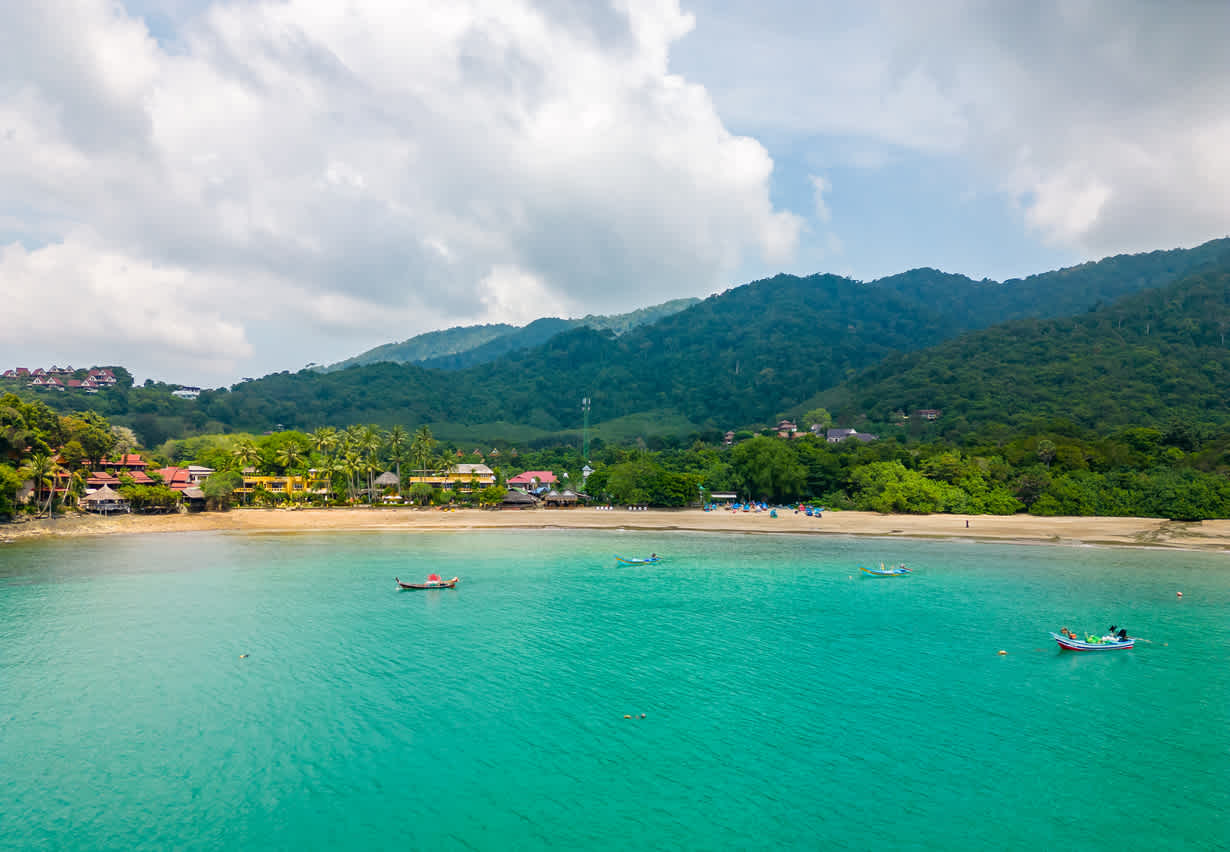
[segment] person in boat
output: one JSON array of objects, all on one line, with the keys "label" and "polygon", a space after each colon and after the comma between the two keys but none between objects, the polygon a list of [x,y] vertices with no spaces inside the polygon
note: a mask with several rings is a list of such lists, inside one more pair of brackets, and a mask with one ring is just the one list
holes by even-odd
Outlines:
[{"label": "person in boat", "polygon": [[657,554],[655,553],[651,553],[650,559],[653,560],[657,559]]}]

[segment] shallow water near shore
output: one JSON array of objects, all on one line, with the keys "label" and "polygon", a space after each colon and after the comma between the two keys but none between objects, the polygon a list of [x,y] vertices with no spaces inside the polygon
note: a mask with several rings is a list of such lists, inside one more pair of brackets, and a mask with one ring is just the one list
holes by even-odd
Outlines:
[{"label": "shallow water near shore", "polygon": [[[0,849],[572,849],[885,848],[964,849],[1225,848],[1230,779],[1230,559],[1221,554],[832,537],[546,530],[456,533],[180,534],[21,542],[0,549]],[[1148,640],[1132,650],[1093,655],[1058,651],[1047,630],[1103,630],[1113,622]],[[455,591],[396,591],[392,577],[420,579],[430,571],[462,578]],[[856,568],[905,561],[915,574],[874,580]],[[653,550],[667,558],[654,567],[617,567],[613,555],[645,556]]]}]

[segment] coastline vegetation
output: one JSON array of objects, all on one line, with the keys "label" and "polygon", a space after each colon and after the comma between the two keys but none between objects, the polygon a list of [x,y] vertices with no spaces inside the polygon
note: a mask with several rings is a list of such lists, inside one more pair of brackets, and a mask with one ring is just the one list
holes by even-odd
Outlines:
[{"label": "coastline vegetation", "polygon": [[[954,442],[939,435],[912,437],[906,428],[868,444],[853,438],[832,445],[813,433],[787,440],[766,429],[762,435],[742,431],[728,447],[714,431],[626,444],[595,442],[587,459],[575,443],[488,451],[477,457],[451,442],[436,441],[429,427],[325,426],[309,432],[292,430],[170,438],[155,447],[140,449],[131,430],[112,425],[97,412],[57,413],[40,401],[25,401],[11,394],[0,397],[0,516],[10,517],[20,511],[49,512],[72,507],[83,492],[87,474],[107,457],[137,450],[155,465],[202,465],[215,470],[203,489],[212,507],[223,508],[241,500],[270,506],[294,498],[335,505],[378,502],[392,493],[417,504],[491,505],[502,500],[506,478],[525,470],[552,470],[566,487],[600,502],[679,507],[705,502],[713,492],[733,492],[743,499],[892,513],[1010,514],[1161,517],[1189,521],[1230,516],[1230,431],[1207,433],[1180,420],[1166,428],[1130,427],[1102,436],[1061,418],[1044,421],[1012,433],[996,427]],[[413,480],[416,473],[444,472],[459,462],[485,462],[496,472],[496,485],[467,492],[443,490]],[[121,476],[120,492],[138,511],[169,511],[180,498],[151,472],[155,485],[137,485]],[[317,493],[295,497],[261,487],[239,496],[244,471],[271,476],[298,476],[318,484]],[[400,486],[381,488],[374,483],[384,470],[407,474]],[[34,488],[26,505],[19,505],[17,494],[28,483]]]}]

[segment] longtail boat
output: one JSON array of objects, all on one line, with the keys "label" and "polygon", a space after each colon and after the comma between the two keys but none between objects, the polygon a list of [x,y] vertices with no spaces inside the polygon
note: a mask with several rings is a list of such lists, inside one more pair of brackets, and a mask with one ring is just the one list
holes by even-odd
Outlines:
[{"label": "longtail boat", "polygon": [[1131,637],[1121,638],[1113,636],[1108,636],[1097,642],[1082,640],[1071,635],[1067,635],[1050,632],[1050,634],[1062,649],[1076,651],[1105,651],[1129,649],[1134,646],[1135,638]]},{"label": "longtail boat", "polygon": [[615,558],[619,564],[632,565],[657,564],[663,559],[655,554],[645,558],[631,558],[623,557],[615,554]]},{"label": "longtail boat", "polygon": [[450,589],[455,587],[459,579],[455,577],[450,580],[442,580],[437,574],[432,574],[425,582],[419,583],[405,583],[395,576],[395,581],[400,589],[409,590],[444,589]]},{"label": "longtail boat", "polygon": [[869,569],[863,566],[859,566],[860,571],[875,577],[891,577],[904,576],[913,572],[903,565],[899,567],[884,567],[882,563],[879,569]]}]

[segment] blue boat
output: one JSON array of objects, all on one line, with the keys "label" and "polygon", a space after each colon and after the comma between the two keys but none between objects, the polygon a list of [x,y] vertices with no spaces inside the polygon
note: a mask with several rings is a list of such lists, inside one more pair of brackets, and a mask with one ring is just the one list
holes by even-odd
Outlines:
[{"label": "blue boat", "polygon": [[629,558],[618,555],[614,555],[618,563],[626,565],[635,565],[656,564],[662,561],[661,557],[654,554],[647,558]]},{"label": "blue boat", "polygon": [[895,577],[904,576],[912,573],[911,569],[906,568],[903,564],[898,567],[885,567],[882,563],[879,569],[869,569],[859,565],[860,571],[875,577]]}]

